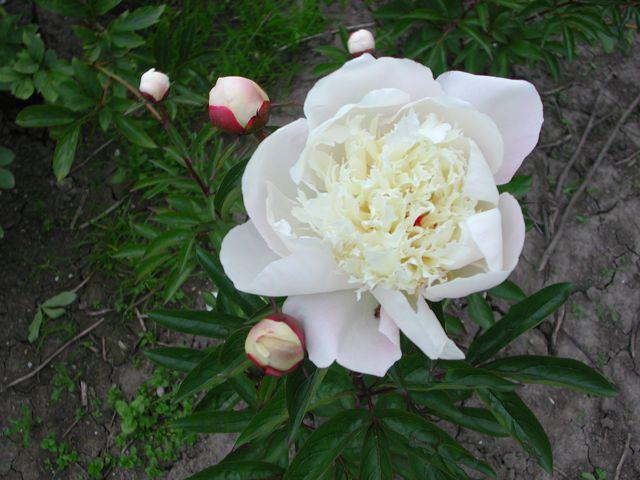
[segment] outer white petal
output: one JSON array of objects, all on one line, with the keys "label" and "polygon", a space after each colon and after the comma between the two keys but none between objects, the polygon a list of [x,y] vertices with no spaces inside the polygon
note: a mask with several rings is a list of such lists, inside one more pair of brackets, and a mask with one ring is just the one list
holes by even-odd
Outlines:
[{"label": "outer white petal", "polygon": [[475,142],[471,140],[469,142],[469,159],[467,175],[465,180],[464,189],[464,194],[476,200],[486,202],[497,206],[499,194],[493,175],[479,148]]},{"label": "outer white petal", "polygon": [[418,297],[415,309],[404,293],[380,287],[376,287],[372,292],[383,308],[405,335],[425,353],[429,358],[436,359],[440,358],[447,359],[464,359],[464,353],[459,350],[448,337],[435,315],[430,309],[422,297]]},{"label": "outer white petal", "polygon": [[306,345],[311,360],[319,367],[327,367],[334,361],[351,370],[372,375],[383,376],[390,367],[401,357],[398,328],[378,318],[374,315],[379,304],[371,294],[365,292],[358,301],[355,290],[324,294],[297,296],[292,296],[287,299],[283,307],[283,312],[294,317],[300,321],[304,329]]},{"label": "outer white petal", "polygon": [[354,116],[363,114],[370,118],[376,116],[380,119],[386,118],[391,119],[403,105],[407,104],[411,99],[410,95],[403,91],[396,88],[384,88],[368,92],[356,103],[345,104],[339,108],[335,114],[320,125],[310,131],[306,146],[300,155],[298,162],[291,168],[291,177],[297,185],[303,180],[312,184],[315,179],[310,167],[314,159],[323,158],[330,162],[330,158],[324,150],[325,146],[330,146],[344,142],[348,134],[348,130],[345,126],[345,122]]},{"label": "outer white petal", "polygon": [[485,160],[494,175],[501,167],[504,155],[503,140],[499,128],[490,116],[480,111],[469,103],[449,96],[443,96],[435,98],[426,98],[406,105],[397,113],[398,119],[409,110],[426,113],[434,113],[438,115],[439,119],[460,128],[466,136],[472,139],[480,149]]},{"label": "outer white petal", "polygon": [[508,182],[517,170],[526,156],[531,152],[537,143],[543,121],[543,109],[539,94],[533,85],[527,81],[475,75],[457,71],[441,74],[436,80],[441,84],[447,95],[459,98],[471,103],[479,110],[489,115],[499,127],[504,141],[504,160],[501,167],[495,174],[496,183],[500,184]]},{"label": "outer white petal", "polygon": [[481,251],[490,271],[502,270],[503,266],[503,255],[502,248],[503,240],[500,210],[496,208],[475,214],[465,220],[470,235],[477,247]]},{"label": "outer white petal", "polygon": [[309,92],[305,100],[304,109],[305,116],[308,120],[310,130],[314,128],[335,115],[338,110],[344,105],[359,102],[368,91],[385,88],[396,88],[404,91],[410,95],[411,101],[426,97],[442,95],[442,88],[433,78],[431,71],[427,67],[411,60],[386,57],[376,59],[369,54],[363,55],[347,62],[338,70],[319,80]]},{"label": "outer white petal", "polygon": [[445,283],[428,287],[425,291],[426,298],[433,301],[437,301],[446,298],[460,298],[475,292],[486,290],[502,283],[510,274],[516,266],[524,244],[525,232],[524,221],[520,207],[516,199],[506,192],[500,195],[498,207],[501,215],[503,266],[502,270],[476,273],[466,277],[459,277]]},{"label": "outer white petal", "polygon": [[296,185],[292,182],[289,172],[290,168],[297,160],[304,147],[307,137],[307,123],[305,119],[300,119],[280,128],[263,140],[255,151],[248,164],[243,175],[242,182],[243,199],[247,212],[255,226],[271,249],[283,256],[289,253],[287,249],[269,224],[267,217],[267,201],[268,191],[267,182],[271,182],[281,193],[290,198],[295,198],[296,192]]},{"label": "outer white petal", "polygon": [[298,252],[282,258],[269,249],[251,221],[232,229],[225,237],[221,245],[220,260],[226,273],[238,290],[259,295],[280,296],[309,294],[321,292],[330,292],[343,289],[353,289],[354,285],[348,282],[348,277],[338,271],[333,255],[328,250],[310,250]]}]

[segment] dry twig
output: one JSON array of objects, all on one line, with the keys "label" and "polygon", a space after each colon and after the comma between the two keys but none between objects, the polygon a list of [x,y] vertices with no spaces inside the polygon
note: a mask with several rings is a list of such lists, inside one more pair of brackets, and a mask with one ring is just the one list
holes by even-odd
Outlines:
[{"label": "dry twig", "polygon": [[628,454],[630,445],[631,437],[631,433],[628,433],[627,436],[623,452],[620,459],[615,471],[615,474],[613,480],[619,480],[620,475],[626,458]]},{"label": "dry twig", "polygon": [[92,325],[75,336],[59,348],[31,372],[13,381],[4,388],[7,389],[19,384],[33,377],[61,353],[67,348],[78,340],[88,334],[104,322],[106,318],[103,318]]}]

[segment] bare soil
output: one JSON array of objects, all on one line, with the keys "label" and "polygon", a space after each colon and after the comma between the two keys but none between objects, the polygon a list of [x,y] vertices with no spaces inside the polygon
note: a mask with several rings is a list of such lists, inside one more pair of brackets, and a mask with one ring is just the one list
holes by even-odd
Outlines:
[{"label": "bare soil", "polygon": [[[524,254],[513,277],[529,294],[549,283],[571,281],[576,289],[563,311],[508,349],[509,354],[542,354],[576,358],[602,371],[619,387],[618,397],[603,399],[543,386],[527,386],[521,394],[539,417],[550,437],[555,457],[554,475],[544,474],[512,440],[494,440],[465,432],[458,437],[466,446],[484,456],[497,469],[499,479],[580,479],[580,474],[602,467],[608,480],[635,480],[640,478],[640,374],[637,361],[640,302],[640,161],[629,157],[640,149],[640,111],[634,112],[619,132],[587,191],[570,215],[562,237],[545,270],[537,271],[544,250],[553,237],[544,226],[555,211],[563,212],[571,195],[594,161],[622,111],[640,91],[640,53],[637,48],[626,54],[584,50],[579,60],[565,65],[563,78],[556,81],[539,70],[519,69],[516,76],[532,81],[543,95],[545,120],[540,145],[526,161],[520,173],[533,175],[533,186],[525,199],[534,226],[528,233]],[[88,256],[92,247],[82,242],[90,229],[77,227],[121,198],[123,193],[106,185],[105,176],[113,167],[113,149],[104,150],[62,184],[56,184],[49,165],[54,146],[43,131],[21,129],[14,124],[15,115],[25,105],[1,95],[0,143],[17,153],[13,166],[17,189],[0,192],[0,222],[6,233],[0,245],[0,376],[3,385],[33,370],[73,333],[63,331],[49,335],[40,347],[27,342],[27,330],[38,304],[62,290],[74,288],[91,275],[68,314],[57,322],[66,322],[77,334],[104,316],[107,320],[84,340],[67,349],[36,376],[0,394],[0,428],[8,427],[8,419],[21,416],[20,406],[25,403],[43,422],[33,429],[31,445],[24,448],[16,437],[0,436],[0,478],[25,480],[53,478],[42,465],[49,455],[38,447],[40,440],[53,430],[59,437],[69,430],[65,439],[86,461],[107,450],[118,427],[104,401],[112,383],[131,396],[150,371],[147,363],[136,369],[131,362],[142,326],[137,322],[124,321],[113,312],[95,316],[96,309],[112,308],[117,285],[106,272],[92,271]],[[221,459],[231,445],[229,436],[204,438],[167,472],[166,479],[181,479]],[[74,412],[80,404],[79,390],[53,402],[51,380],[57,363],[64,363],[88,385],[88,400],[92,413],[74,425]],[[556,181],[577,145],[594,107],[596,95],[609,70],[615,73],[605,86],[595,117],[601,120],[591,132],[559,199],[552,196]],[[313,53],[303,60],[309,64],[287,99],[300,103],[316,78],[309,72],[319,58]],[[361,23],[370,18],[358,3],[340,16],[343,24]],[[86,473],[75,464],[55,478],[86,478]],[[274,116],[271,122],[280,126],[300,113],[294,109]],[[113,472],[109,478],[145,478],[141,471]],[[93,152],[98,144],[85,146],[79,160]],[[50,26],[55,37],[61,36],[59,19]],[[329,34],[309,46],[333,41]],[[471,337],[459,340],[467,346]]]}]

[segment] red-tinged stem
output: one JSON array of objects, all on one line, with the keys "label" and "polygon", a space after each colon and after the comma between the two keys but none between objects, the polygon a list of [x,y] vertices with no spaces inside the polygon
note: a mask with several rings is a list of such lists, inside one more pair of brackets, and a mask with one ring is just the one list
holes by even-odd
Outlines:
[{"label": "red-tinged stem", "polygon": [[[161,105],[156,105],[158,109],[132,85],[122,78],[97,64],[92,64],[93,67],[108,77],[109,80],[114,80],[122,85],[139,100],[144,104],[147,109],[167,132],[170,122],[170,118],[165,108]],[[188,157],[184,157],[184,161],[190,174],[199,186],[205,196],[211,196],[210,190],[194,168],[192,160]]]},{"label": "red-tinged stem", "polygon": [[211,193],[209,188],[203,181],[194,168],[192,160],[188,157],[184,157],[185,163],[190,173],[193,178],[198,184],[204,195],[208,197]]},{"label": "red-tinged stem", "polygon": [[268,137],[268,133],[263,129],[262,129],[255,132],[254,133],[255,137],[257,138],[259,142],[261,142]]}]

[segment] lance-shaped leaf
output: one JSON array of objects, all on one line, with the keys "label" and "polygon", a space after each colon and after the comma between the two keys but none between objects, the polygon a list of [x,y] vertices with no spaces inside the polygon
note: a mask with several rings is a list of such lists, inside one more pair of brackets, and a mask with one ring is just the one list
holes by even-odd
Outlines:
[{"label": "lance-shaped leaf", "polygon": [[537,383],[567,388],[601,396],[613,396],[617,393],[615,387],[601,374],[582,363],[574,359],[543,356],[536,356],[526,355],[524,356],[515,356],[497,360],[484,365],[483,368],[526,383]]},{"label": "lance-shaped leaf", "polygon": [[431,414],[432,413],[444,420],[481,433],[493,436],[502,437],[510,435],[497,421],[489,410],[478,408],[457,406],[445,391],[433,391],[429,392],[411,392],[410,397],[412,401],[427,408]]},{"label": "lance-shaped leaf", "polygon": [[393,472],[390,451],[386,434],[383,429],[372,425],[365,436],[362,447],[361,459],[359,475],[359,480],[384,480],[393,478]]},{"label": "lance-shaped leaf", "polygon": [[157,146],[155,143],[139,124],[140,123],[120,115],[115,115],[114,120],[116,127],[120,133],[133,143],[144,148],[156,148]]},{"label": "lance-shaped leaf", "polygon": [[208,468],[188,478],[187,480],[231,480],[250,479],[254,480],[275,479],[280,479],[284,468],[271,463],[256,461],[224,461],[216,465]]},{"label": "lance-shaped leaf", "polygon": [[285,473],[283,480],[314,480],[320,478],[356,435],[362,432],[370,422],[370,413],[364,410],[358,409],[344,411],[329,419],[314,431],[300,449]]},{"label": "lance-shaped leaf", "polygon": [[216,312],[180,310],[171,310],[165,309],[153,311],[149,314],[150,318],[157,323],[169,329],[189,334],[203,336],[213,338],[226,338],[229,332],[238,328],[246,321],[242,318]]},{"label": "lance-shaped leaf", "polygon": [[216,212],[220,212],[227,197],[231,192],[239,183],[248,161],[243,160],[232,167],[226,172],[214,197],[214,204]]},{"label": "lance-shaped leaf", "polygon": [[252,364],[246,357],[243,350],[238,351],[237,346],[238,337],[242,336],[246,336],[247,330],[242,329],[231,334],[224,344],[208,353],[188,375],[184,378],[175,395],[176,401],[183,399],[205,388],[216,386],[224,382],[229,378],[238,375],[247,369]]},{"label": "lance-shaped leaf", "polygon": [[486,361],[499,351],[528,330],[537,326],[566,301],[571,292],[572,286],[566,282],[545,287],[519,303],[513,306],[506,315],[481,335],[471,344],[467,356],[467,360],[472,363],[480,363]]},{"label": "lance-shaped leaf", "polygon": [[436,451],[443,457],[456,463],[461,463],[495,479],[495,473],[488,464],[477,459],[451,436],[419,415],[398,409],[385,409],[376,411],[376,415],[386,427],[400,434],[416,445],[431,451]]},{"label": "lance-shaped leaf", "polygon": [[204,351],[185,347],[163,347],[144,351],[145,355],[156,364],[169,369],[184,372],[188,372],[195,368],[200,361],[208,354]]},{"label": "lance-shaped leaf", "polygon": [[216,259],[208,252],[202,249],[197,248],[196,252],[198,260],[200,264],[210,278],[218,288],[225,296],[239,307],[249,316],[264,305],[255,297],[251,297],[241,293],[236,290],[232,283],[224,274]]},{"label": "lance-shaped leaf", "polygon": [[253,416],[253,412],[245,410],[239,411],[230,410],[232,411],[202,411],[186,416],[175,421],[170,424],[170,428],[182,429],[190,432],[203,433],[233,433],[242,431],[247,425]]},{"label": "lance-shaped leaf", "polygon": [[523,300],[526,298],[526,294],[513,282],[508,279],[501,284],[487,291],[488,294],[494,297],[499,298],[510,301],[516,301],[518,302]]},{"label": "lance-shaped leaf", "polygon": [[300,368],[286,377],[286,397],[287,407],[291,421],[290,424],[289,443],[294,439],[299,427],[315,396],[327,372],[327,368],[316,369],[308,379]]},{"label": "lance-shaped leaf", "polygon": [[519,442],[525,451],[534,457],[543,469],[549,473],[552,473],[553,463],[552,451],[549,440],[543,428],[534,414],[514,392],[494,392],[487,390],[479,390],[478,394],[483,402],[496,418],[515,440]]},{"label": "lance-shaped leaf", "polygon": [[493,325],[494,321],[493,313],[489,305],[483,297],[479,293],[468,295],[467,299],[468,305],[468,310],[471,317],[482,329],[488,329]]},{"label": "lance-shaped leaf", "polygon": [[251,420],[246,427],[241,433],[236,442],[236,446],[240,446],[257,439],[265,437],[275,430],[279,425],[286,421],[289,416],[286,405],[285,392],[284,388],[280,388],[276,393]]},{"label": "lance-shaped leaf", "polygon": [[16,123],[23,127],[29,127],[36,128],[60,126],[70,124],[78,118],[76,113],[64,107],[56,105],[33,105],[25,108],[19,112],[16,118]]}]

